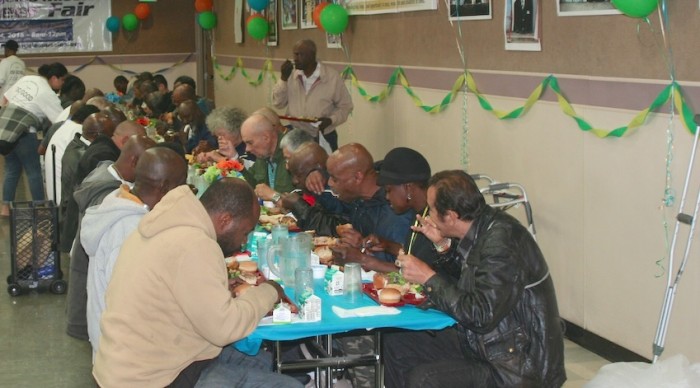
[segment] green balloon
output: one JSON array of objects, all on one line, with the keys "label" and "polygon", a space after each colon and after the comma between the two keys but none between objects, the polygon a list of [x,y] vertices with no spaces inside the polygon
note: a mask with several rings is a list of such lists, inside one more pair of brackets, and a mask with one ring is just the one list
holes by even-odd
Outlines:
[{"label": "green balloon", "polygon": [[217,19],[216,14],[211,11],[205,11],[198,14],[198,22],[201,27],[206,30],[209,30],[213,28],[217,25]]},{"label": "green balloon", "polygon": [[335,4],[329,4],[321,11],[320,18],[321,24],[325,31],[331,34],[340,34],[344,32],[347,27],[349,19],[347,11],[342,6]]},{"label": "green balloon", "polygon": [[612,0],[612,4],[619,10],[626,15],[632,17],[639,18],[643,18],[647,16],[652,12],[658,7],[658,0]]},{"label": "green balloon", "polygon": [[131,13],[126,13],[122,18],[122,25],[125,31],[133,31],[137,29],[138,25],[139,24],[138,19],[135,14]]},{"label": "green balloon", "polygon": [[247,26],[247,30],[251,37],[257,40],[262,40],[267,36],[269,29],[269,25],[267,21],[262,17],[252,17],[248,22]]}]

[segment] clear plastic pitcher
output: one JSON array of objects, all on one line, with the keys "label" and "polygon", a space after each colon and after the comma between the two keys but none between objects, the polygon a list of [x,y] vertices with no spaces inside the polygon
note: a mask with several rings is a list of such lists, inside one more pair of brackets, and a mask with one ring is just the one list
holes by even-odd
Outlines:
[{"label": "clear plastic pitcher", "polygon": [[[309,267],[311,248],[308,235],[304,233],[299,234],[285,238],[280,238],[278,244],[271,246],[268,250],[267,259],[271,272],[280,278],[286,287],[294,287],[295,279],[295,269]],[[275,259],[278,258],[277,263]]]}]

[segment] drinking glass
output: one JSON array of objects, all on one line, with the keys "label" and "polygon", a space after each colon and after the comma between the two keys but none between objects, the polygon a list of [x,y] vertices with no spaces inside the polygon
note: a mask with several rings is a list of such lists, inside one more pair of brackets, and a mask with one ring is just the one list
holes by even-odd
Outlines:
[{"label": "drinking glass", "polygon": [[297,268],[295,271],[295,300],[297,305],[301,305],[313,292],[313,274],[312,269],[307,267]]},{"label": "drinking glass", "polygon": [[361,298],[362,293],[361,288],[361,267],[359,263],[346,263],[344,269],[344,279],[343,292],[347,301],[353,304],[358,302]]}]

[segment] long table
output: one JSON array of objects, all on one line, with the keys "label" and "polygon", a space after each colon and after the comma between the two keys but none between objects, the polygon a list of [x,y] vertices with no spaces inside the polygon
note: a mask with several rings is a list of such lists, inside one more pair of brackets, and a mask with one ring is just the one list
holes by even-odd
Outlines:
[{"label": "long table", "polygon": [[[332,307],[336,306],[346,309],[351,309],[368,306],[377,306],[377,303],[368,296],[363,294],[361,299],[353,304],[349,303],[343,295],[335,296],[328,295],[323,288],[323,280],[317,279],[314,284],[315,294],[322,299],[322,320],[318,322],[302,322],[287,324],[262,324],[248,337],[236,342],[235,347],[242,352],[253,355],[259,351],[263,340],[275,341],[275,347],[279,350],[279,342],[311,338],[320,341],[320,346],[316,347],[317,352],[327,352],[315,360],[302,360],[298,362],[284,363],[279,359],[279,352],[275,352],[275,361],[279,372],[315,368],[326,368],[327,384],[330,388],[332,366],[376,365],[378,385],[381,380],[381,331],[376,329],[393,328],[413,330],[440,330],[455,324],[454,319],[439,311],[431,309],[423,310],[411,305],[399,306],[399,314],[341,318],[333,312]],[[358,330],[371,330],[375,337],[375,354],[367,358],[354,359],[346,357],[332,357],[332,335]],[[293,300],[294,290],[284,289],[288,296]]]}]

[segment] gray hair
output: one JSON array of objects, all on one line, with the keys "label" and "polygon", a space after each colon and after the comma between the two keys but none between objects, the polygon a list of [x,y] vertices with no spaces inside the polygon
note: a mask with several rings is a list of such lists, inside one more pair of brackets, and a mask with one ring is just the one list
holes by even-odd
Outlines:
[{"label": "gray hair", "polygon": [[223,107],[212,110],[206,118],[206,124],[211,133],[217,129],[222,128],[233,134],[239,134],[242,123],[246,120],[247,114],[242,110],[237,108]]},{"label": "gray hair", "polygon": [[290,152],[295,152],[299,147],[305,143],[310,142],[315,140],[308,132],[298,128],[294,128],[286,134],[284,136],[280,142],[280,147]]}]

